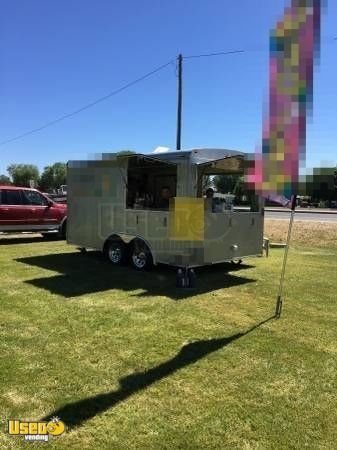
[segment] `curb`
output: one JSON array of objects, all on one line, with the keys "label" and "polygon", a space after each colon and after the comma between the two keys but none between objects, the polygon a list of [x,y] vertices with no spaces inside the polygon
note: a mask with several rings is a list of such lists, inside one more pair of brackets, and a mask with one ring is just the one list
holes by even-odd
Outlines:
[{"label": "curb", "polygon": [[[317,210],[311,210],[295,209],[295,213],[317,214],[328,214],[337,215],[337,211]],[[264,208],[265,211],[274,212],[279,212],[290,213],[291,211],[291,209],[287,208],[282,209],[280,208]]]}]

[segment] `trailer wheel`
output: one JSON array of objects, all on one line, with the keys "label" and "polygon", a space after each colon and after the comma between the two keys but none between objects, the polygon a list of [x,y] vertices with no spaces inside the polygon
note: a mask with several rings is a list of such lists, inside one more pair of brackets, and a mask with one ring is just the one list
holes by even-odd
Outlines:
[{"label": "trailer wheel", "polygon": [[153,265],[153,260],[151,252],[148,246],[140,239],[136,239],[132,244],[131,252],[130,257],[132,266],[137,270],[149,270]]},{"label": "trailer wheel", "polygon": [[238,266],[242,264],[243,260],[242,262],[242,259],[233,259],[232,261],[231,259],[231,264],[234,266]]},{"label": "trailer wheel", "polygon": [[127,253],[125,244],[120,240],[109,240],[106,244],[104,249],[104,253],[107,258],[111,264],[116,265],[124,265],[127,259]]}]

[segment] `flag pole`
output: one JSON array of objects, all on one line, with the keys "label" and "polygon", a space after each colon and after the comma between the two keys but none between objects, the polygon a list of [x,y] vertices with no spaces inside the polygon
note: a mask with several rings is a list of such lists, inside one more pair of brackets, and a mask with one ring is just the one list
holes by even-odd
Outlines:
[{"label": "flag pole", "polygon": [[281,315],[283,303],[283,298],[282,296],[283,292],[283,288],[285,276],[285,272],[290,242],[293,223],[295,212],[296,202],[297,196],[293,195],[291,199],[291,214],[290,218],[288,231],[286,245],[284,254],[283,261],[282,269],[280,279],[279,289],[277,298],[276,303],[275,318],[280,319]]}]

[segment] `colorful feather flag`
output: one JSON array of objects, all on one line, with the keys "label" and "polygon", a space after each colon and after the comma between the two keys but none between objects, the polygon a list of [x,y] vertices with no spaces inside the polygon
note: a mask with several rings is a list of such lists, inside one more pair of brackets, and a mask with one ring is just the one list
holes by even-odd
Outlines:
[{"label": "colorful feather flag", "polygon": [[255,155],[255,160],[252,167],[246,169],[246,178],[249,188],[254,190],[259,195],[285,205],[290,202],[291,196],[297,194],[300,164],[305,161],[306,135],[306,121],[312,107],[313,81],[313,71],[314,63],[318,55],[320,30],[321,0],[292,0],[291,6],[285,9],[284,17],[270,33],[269,98],[268,115],[263,127],[262,147]]}]

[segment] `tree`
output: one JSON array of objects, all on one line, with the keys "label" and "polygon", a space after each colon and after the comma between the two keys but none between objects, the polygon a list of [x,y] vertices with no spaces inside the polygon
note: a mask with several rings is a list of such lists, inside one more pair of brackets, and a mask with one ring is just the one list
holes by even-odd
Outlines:
[{"label": "tree", "polygon": [[213,181],[215,186],[218,191],[225,194],[230,193],[234,193],[235,186],[237,185],[239,177],[238,175],[216,175]]},{"label": "tree", "polygon": [[244,195],[247,195],[247,190],[244,181],[244,176],[239,176],[236,181],[233,191],[233,194],[237,195],[235,196],[239,198],[240,198]]},{"label": "tree", "polygon": [[336,187],[337,175],[336,170],[332,167],[320,167],[318,168],[313,168],[312,174],[308,174],[302,177],[300,181],[300,193],[311,197],[312,201],[318,202],[321,201],[327,201],[329,202],[337,200],[337,191]]},{"label": "tree", "polygon": [[133,151],[127,150],[123,150],[115,153],[119,156],[125,156],[135,154],[135,152]]},{"label": "tree", "polygon": [[43,171],[40,179],[39,188],[43,191],[52,191],[54,188],[54,174],[53,170],[51,166],[46,166]]},{"label": "tree", "polygon": [[62,185],[65,185],[67,182],[67,167],[66,163],[58,162],[52,165],[53,170],[54,174],[54,181],[56,186],[54,187],[58,188]]},{"label": "tree", "polygon": [[7,176],[2,174],[1,176],[0,174],[0,185],[10,185],[11,183],[10,178]]},{"label": "tree", "polygon": [[11,164],[7,169],[7,170],[11,177],[14,185],[21,186],[29,187],[31,179],[37,186],[39,179],[39,171],[37,166],[28,164]]},{"label": "tree", "polygon": [[202,193],[205,193],[208,188],[212,188],[213,186],[213,177],[211,175],[207,175],[203,177],[202,178]]},{"label": "tree", "polygon": [[46,166],[43,171],[40,181],[39,186],[41,190],[46,191],[57,189],[62,185],[64,185],[67,183],[66,178],[67,167],[65,163],[57,162],[50,166]]}]

